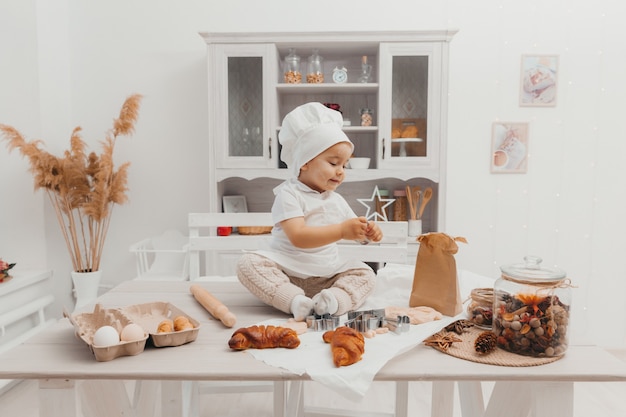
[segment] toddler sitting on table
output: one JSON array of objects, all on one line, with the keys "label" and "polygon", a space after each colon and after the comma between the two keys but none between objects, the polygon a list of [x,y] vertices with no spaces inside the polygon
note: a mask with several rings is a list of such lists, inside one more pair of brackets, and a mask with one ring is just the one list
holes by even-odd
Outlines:
[{"label": "toddler sitting on table", "polygon": [[357,217],[344,198],[335,191],[344,180],[346,166],[355,147],[342,129],[343,123],[342,114],[319,103],[313,102],[297,107],[284,117],[279,137],[282,148],[281,157],[294,176],[274,188],[275,199],[272,207],[273,227],[270,248],[244,254],[237,263],[237,275],[242,284],[262,301],[286,313],[291,313],[297,321],[303,321],[310,313],[341,315],[360,306],[375,287],[375,272],[366,264],[357,260],[340,258],[336,242],[342,239],[379,242],[383,234],[375,222],[368,222],[365,217]]}]

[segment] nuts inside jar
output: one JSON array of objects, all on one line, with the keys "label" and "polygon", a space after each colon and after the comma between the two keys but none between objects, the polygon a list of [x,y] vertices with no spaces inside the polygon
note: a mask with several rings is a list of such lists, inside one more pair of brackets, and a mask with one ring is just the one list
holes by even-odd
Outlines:
[{"label": "nuts inside jar", "polygon": [[284,74],[284,79],[285,83],[294,84],[298,84],[302,82],[302,74],[298,71],[286,71]]}]

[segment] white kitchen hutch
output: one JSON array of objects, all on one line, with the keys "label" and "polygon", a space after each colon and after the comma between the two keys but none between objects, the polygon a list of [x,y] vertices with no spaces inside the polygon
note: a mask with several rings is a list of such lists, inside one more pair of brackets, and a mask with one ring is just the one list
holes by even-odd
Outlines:
[{"label": "white kitchen hutch", "polygon": [[[375,186],[388,191],[391,199],[395,189],[404,189],[406,185],[433,188],[433,196],[423,216],[423,232],[444,230],[445,221],[448,49],[455,31],[436,31],[358,32],[290,33],[200,33],[208,46],[208,112],[210,153],[210,212],[222,212],[222,196],[241,195],[246,196],[247,210],[251,212],[270,211],[273,199],[272,188],[288,177],[289,173],[280,159],[278,136],[284,116],[295,107],[309,101],[338,104],[343,114],[345,131],[355,145],[354,157],[371,157],[369,169],[351,169],[346,172],[346,181],[339,189],[358,215],[365,215],[367,208],[356,200],[371,197]],[[285,58],[291,50],[301,57],[302,82],[297,84],[285,82]],[[322,58],[323,83],[307,83],[307,59],[316,49]],[[364,107],[372,110],[373,122],[368,126],[361,126],[361,111]],[[337,83],[332,79],[335,68],[347,70],[347,82]],[[371,75],[365,83],[361,78],[364,62],[371,66]]]}]

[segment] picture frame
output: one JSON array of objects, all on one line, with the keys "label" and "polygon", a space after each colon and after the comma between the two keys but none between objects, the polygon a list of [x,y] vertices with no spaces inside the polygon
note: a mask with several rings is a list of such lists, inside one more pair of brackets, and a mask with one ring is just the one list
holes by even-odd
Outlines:
[{"label": "picture frame", "polygon": [[525,122],[502,122],[493,122],[492,129],[491,160],[491,173],[527,173],[528,160],[529,124]]},{"label": "picture frame", "polygon": [[535,107],[552,107],[556,106],[558,78],[558,67],[559,59],[558,55],[522,55],[521,60],[520,99],[520,106]]},{"label": "picture frame", "polygon": [[234,195],[232,196],[222,196],[223,204],[223,213],[248,213],[246,197],[243,195]]}]

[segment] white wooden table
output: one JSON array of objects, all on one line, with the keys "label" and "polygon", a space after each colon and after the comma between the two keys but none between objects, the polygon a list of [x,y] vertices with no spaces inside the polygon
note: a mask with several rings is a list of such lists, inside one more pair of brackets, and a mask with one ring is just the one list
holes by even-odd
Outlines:
[{"label": "white wooden table", "polygon": [[[74,381],[81,380],[130,380],[165,381],[169,395],[161,395],[162,414],[170,416],[181,416],[184,408],[180,395],[183,381],[232,381],[259,380],[287,382],[308,380],[307,375],[299,376],[256,360],[245,352],[235,352],[228,349],[227,342],[234,329],[227,328],[212,318],[189,294],[189,282],[126,281],[99,298],[99,302],[106,308],[156,301],[167,301],[199,320],[202,326],[196,342],[173,348],[148,348],[137,356],[121,357],[108,362],[97,362],[85,344],[75,337],[73,328],[66,318],[17,347],[0,356],[0,378],[39,379],[41,416],[61,415],[71,417],[76,415]],[[626,364],[598,347],[590,346],[571,346],[564,358],[546,365],[520,368],[485,365],[458,359],[421,345],[387,363],[376,376],[375,381],[397,381],[397,415],[407,415],[408,381],[434,381],[432,416],[452,416],[452,396],[455,381],[459,383],[459,392],[464,416],[528,416],[573,416],[573,382],[626,381]],[[238,283],[200,283],[237,314],[237,328],[278,317],[276,310],[262,304]],[[481,381],[496,381],[495,387],[487,406],[482,401]],[[128,415],[147,415],[120,399],[119,406]],[[288,412],[300,409],[297,395],[292,395],[286,405]],[[107,396],[99,396],[103,402]]]}]

